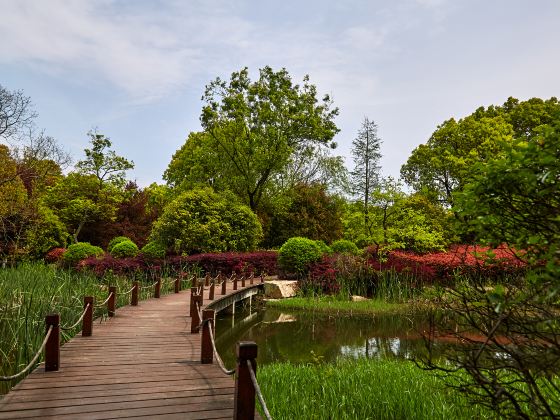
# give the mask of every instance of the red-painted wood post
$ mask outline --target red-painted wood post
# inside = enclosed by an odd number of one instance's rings
[[[199,327],[201,320],[200,320],[196,304],[198,303],[198,308],[201,308],[202,304],[202,295],[195,295],[194,297],[193,308],[193,314],[191,318],[191,333],[199,333]]]
[[[241,286],[244,288],[246,285],[245,276],[242,276],[241,281]]]
[[[108,311],[108,315],[109,317],[113,317],[115,315],[116,307],[117,290],[116,286],[109,286],[109,292],[110,296],[107,303]]]
[[[214,300],[215,292],[215,280],[213,280],[210,286],[209,295],[209,300]]]
[[[210,281],[211,277],[209,273],[207,273],[204,280],[205,285],[207,288],[210,284]]]
[[[250,376],[249,369],[247,365],[247,360],[251,361],[252,367],[256,377],[256,370],[257,344],[253,342],[242,341],[236,344],[237,363],[235,381],[234,404],[234,419],[239,420],[253,420],[255,411],[255,389]]]
[[[213,348],[210,335],[213,331],[214,317],[215,315],[214,310],[209,309],[205,309],[202,313],[203,318],[203,322],[201,342],[201,364],[209,364],[213,363]],[[211,322],[205,320],[212,320]]]
[[[192,319],[194,317],[195,305],[195,297],[197,293],[197,288],[196,286],[192,286],[190,289],[191,292],[190,299],[189,315]]]
[[[84,308],[88,307],[87,308],[82,322],[82,337],[88,337],[92,335],[93,323],[93,306],[94,298],[91,296],[84,296]],[[89,304],[89,307],[86,306]]]
[[[181,284],[181,280],[180,278],[176,278],[174,282],[174,293],[178,293],[180,292]]]
[[[224,278],[222,281],[221,294],[224,295],[226,294],[227,282],[227,278]]]
[[[237,284],[238,278],[237,280],[237,275],[234,275],[233,284],[233,290],[237,290]]]
[[[52,325],[53,328],[45,347],[45,371],[58,371],[60,363],[60,314],[50,314],[45,317],[46,333]]]
[[[156,298],[160,298],[161,288],[161,278],[158,278],[157,282],[155,283],[154,290],[154,297]]]
[[[261,284],[264,283],[264,276],[265,275],[261,274],[260,279]]]
[[[131,294],[131,305],[133,306],[137,306],[138,304],[139,287],[139,283],[140,282],[136,281],[134,282],[133,283],[133,288]]]
[[[254,283],[254,275],[252,272],[250,279],[250,285],[253,285]]]

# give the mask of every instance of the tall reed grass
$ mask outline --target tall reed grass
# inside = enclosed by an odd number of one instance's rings
[[[272,416],[275,420],[286,419],[408,419],[487,419],[494,418],[492,413],[478,406],[470,405],[458,393],[445,388],[441,380],[432,373],[419,369],[411,362],[404,362],[385,360],[359,359],[340,361],[334,364],[296,365],[285,363],[272,364],[259,367],[257,374],[259,383]]]

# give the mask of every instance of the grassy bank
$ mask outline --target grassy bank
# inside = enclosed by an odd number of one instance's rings
[[[479,407],[467,404],[460,395],[445,389],[441,381],[430,372],[421,370],[411,362],[402,362],[372,359],[343,360],[335,364],[324,364],[299,366],[286,363],[266,365],[259,368],[258,379],[273,419],[462,419],[480,419],[493,418],[491,413]]]
[[[343,300],[335,296],[325,296],[307,297],[297,297],[286,299],[267,301],[267,306],[283,309],[289,309],[311,311],[322,312],[330,314],[368,315],[372,314],[389,313],[399,313],[408,312],[414,309],[414,306],[408,303],[393,303],[378,299],[372,299],[354,302],[347,300]]]

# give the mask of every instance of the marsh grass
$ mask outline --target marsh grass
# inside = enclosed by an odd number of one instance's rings
[[[411,309],[410,305],[399,303],[392,303],[377,299],[370,299],[363,301],[358,301],[354,302],[339,296],[324,296],[306,297],[296,297],[288,299],[276,300],[267,301],[267,306],[283,309],[288,309],[301,310],[313,312],[322,312],[330,314],[343,314],[367,315],[385,313],[399,313],[408,311]]]
[[[445,388],[441,380],[431,372],[423,371],[410,362],[383,360],[359,359],[339,361],[333,364],[318,363],[309,365],[295,365],[288,363],[271,364],[259,368],[257,377],[273,419],[431,419],[487,419],[494,418],[492,413],[481,407],[470,405],[458,394]]]
[[[125,294],[132,286],[133,279],[109,274],[102,279],[88,273],[59,269],[54,266],[37,263],[21,264],[16,268],[0,269],[0,376],[7,376],[17,373],[30,362],[42,342],[45,332],[44,316],[50,313],[60,313],[61,325],[70,326],[78,320],[83,310],[83,296],[94,296],[95,302],[102,302],[108,297],[108,285],[117,285],[117,308],[130,304],[130,294]],[[68,331],[61,331],[61,343],[66,342],[81,330],[81,324]],[[153,275],[139,273],[133,278],[145,286],[154,283]],[[107,310],[104,306],[94,309],[95,322],[102,322],[107,316]],[[0,380],[0,394],[6,393],[18,380],[5,382]],[[162,281],[161,295],[173,292],[173,285],[166,281]],[[153,297],[153,288],[142,290],[138,296],[141,300]]]

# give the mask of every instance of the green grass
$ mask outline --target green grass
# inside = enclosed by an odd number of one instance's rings
[[[400,313],[409,311],[413,308],[410,304],[400,303],[393,303],[378,299],[373,299],[355,302],[347,300],[343,300],[335,296],[317,296],[315,297],[297,297],[286,299],[267,301],[267,306],[278,308],[321,312],[332,314],[338,314],[342,313],[352,315],[366,315],[384,313]]]
[[[342,360],[334,364],[305,365],[301,366],[284,363],[263,366],[258,369],[258,380],[272,416],[275,420],[286,419],[453,419],[478,419],[493,418],[493,414],[482,408],[467,404],[460,395],[445,388],[440,379],[429,372],[421,370],[411,362],[394,361],[371,359]]]

